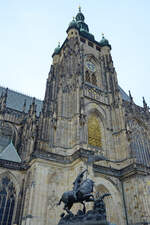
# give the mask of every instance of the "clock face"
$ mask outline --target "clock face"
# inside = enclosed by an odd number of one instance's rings
[[[96,71],[96,67],[95,64],[91,63],[93,62],[87,61],[86,60],[86,64],[85,62],[87,68],[91,71],[94,72]]]

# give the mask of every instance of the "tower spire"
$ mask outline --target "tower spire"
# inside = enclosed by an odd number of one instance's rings
[[[25,98],[22,111],[25,112],[26,108],[26,100]]]
[[[143,99],[143,107],[146,111],[148,108],[148,106],[146,102],[144,96]]]
[[[133,98],[129,89],[129,96],[131,105],[133,102]]]
[[[81,12],[81,6],[79,4],[78,10],[79,8],[79,12]]]
[[[79,5],[79,10],[76,16],[76,21],[78,25],[79,29],[83,30],[87,32],[89,32],[89,30],[88,25],[84,22],[85,20],[84,14],[81,12],[81,8]]]

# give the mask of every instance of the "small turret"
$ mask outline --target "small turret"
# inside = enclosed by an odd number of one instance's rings
[[[54,49],[54,54],[53,52],[52,57],[54,57],[54,56],[59,54],[60,50],[60,42],[59,42],[57,47]]]
[[[53,60],[53,64],[54,64],[58,63],[61,49],[60,42],[59,42],[57,47],[55,49],[53,55],[52,53]]]
[[[76,21],[75,22],[75,18],[73,16],[73,20],[70,22],[66,32],[68,33],[70,30],[70,29],[74,29],[78,30],[79,28],[79,27]]]
[[[85,18],[82,12],[81,11],[81,7],[79,7],[79,11],[77,15],[76,16],[76,21],[79,27],[80,31],[82,30],[85,31],[89,32],[89,30],[88,25],[84,22]]]
[[[79,21],[83,21],[84,23],[85,18],[82,12],[81,11],[81,6],[79,6],[79,11],[77,15],[76,16],[76,20]]]
[[[79,27],[74,17],[73,16],[73,20],[69,23],[69,28],[68,26],[66,33],[67,31],[68,37],[68,39],[75,37],[77,37],[79,33]]]
[[[101,47],[106,47],[106,46],[110,48],[111,50],[111,45],[110,45],[108,40],[105,38],[103,32],[102,34],[102,38],[100,42],[99,42]]]

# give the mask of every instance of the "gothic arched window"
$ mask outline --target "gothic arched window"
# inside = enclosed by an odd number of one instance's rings
[[[137,120],[133,119],[129,121],[128,122],[128,128],[130,131],[130,141],[131,153],[132,157],[135,157],[138,163],[143,164],[149,166],[150,164],[150,141],[146,131],[146,129],[140,121],[135,121]]]
[[[93,85],[97,85],[97,82],[95,74],[92,74],[92,83]]]
[[[85,80],[90,83],[91,82],[90,79],[90,75],[88,71],[86,71],[85,76]]]
[[[4,176],[0,182],[0,225],[12,225],[12,221],[13,215],[15,204],[16,193],[15,188],[13,184],[10,179],[6,176],[5,177]]]
[[[97,79],[95,73],[92,73],[88,71],[86,71],[85,74],[85,81],[91,83],[96,86],[97,86]]]
[[[100,147],[102,146],[101,135],[101,131],[100,127],[99,120],[96,115],[91,115],[88,119],[88,144],[89,144],[93,146]]]

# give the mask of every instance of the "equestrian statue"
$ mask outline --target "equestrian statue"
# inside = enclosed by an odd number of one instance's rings
[[[89,202],[94,201],[94,197],[92,193],[93,191],[94,182],[90,179],[86,178],[87,179],[83,179],[85,172],[87,172],[87,169],[86,169],[78,175],[73,184],[73,190],[65,192],[63,194],[58,204],[59,205],[60,205],[62,201],[64,204],[64,209],[68,214],[72,214],[72,212],[70,210],[72,207],[74,203],[81,203],[83,206],[83,210],[84,214],[86,212],[85,203],[85,202]]]

